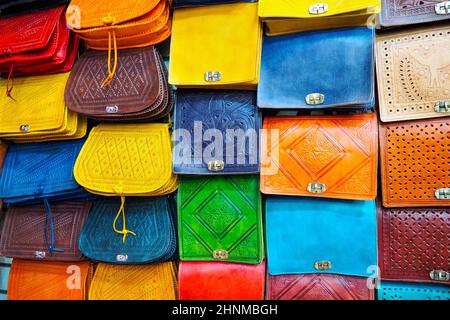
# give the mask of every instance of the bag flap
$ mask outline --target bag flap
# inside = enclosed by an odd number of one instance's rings
[[[77,240],[81,230],[88,215],[91,204],[90,202],[64,202],[51,205],[53,219],[55,239],[54,246],[56,248],[64,250],[63,252],[53,251],[53,255],[49,254],[50,236],[46,244],[45,238],[46,228],[48,236],[50,233],[50,226],[47,226],[47,213],[44,205],[30,206],[22,206],[18,207],[10,206],[7,212],[4,226],[0,243],[0,251],[2,255],[14,258],[43,260],[66,261],[73,261],[84,260],[82,255],[78,248]]]
[[[444,20],[449,19],[450,12],[437,14],[437,5],[441,4],[444,9],[445,1],[441,0],[413,1],[391,0],[382,0],[381,21],[381,25],[384,27],[392,27],[396,26],[423,23],[433,21]]]
[[[258,141],[260,122],[256,100],[256,93],[249,91],[220,91],[192,90],[177,90],[174,125],[175,129],[175,138],[174,157],[173,169],[175,173],[195,174],[259,173],[259,162]],[[224,164],[221,170],[208,166],[215,161],[220,161]],[[210,133],[219,141],[206,139]],[[190,134],[190,141],[184,141],[184,134]],[[198,129],[201,137],[195,136]],[[208,154],[212,147],[214,150]]]
[[[180,262],[179,269],[179,300],[264,300],[265,276],[266,271],[265,262],[254,265],[234,263],[218,262]]]
[[[54,131],[63,127],[67,109],[64,100],[64,92],[69,73],[63,73],[54,75],[35,77],[22,77],[15,79],[13,95],[15,100],[6,98],[0,100],[0,135],[11,134],[18,135],[16,134],[26,135],[41,131]],[[0,80],[0,87],[5,87],[7,80]]]
[[[226,262],[235,262],[257,264],[261,262],[263,257],[262,225],[261,216],[261,197],[258,187],[258,176],[251,175],[243,176],[190,177],[181,177],[178,195],[178,201],[180,254],[181,260],[212,261],[222,260]]]
[[[41,199],[45,197],[50,197],[54,194],[59,195],[69,194],[80,189],[73,176],[73,167],[77,156],[84,142],[84,139],[65,142],[54,142],[22,144],[10,144],[9,149],[5,158],[3,171],[0,177],[0,197],[7,201],[7,198],[24,197],[28,196],[35,199]]]
[[[373,107],[374,101],[374,43],[375,33],[373,28],[361,27],[351,28],[314,31],[264,38],[261,67],[261,76],[258,88],[258,106],[262,108],[302,108],[351,107]],[[322,100],[308,98],[314,95],[322,95]]]
[[[268,194],[297,195],[357,200],[374,200],[377,192],[377,161],[378,157],[377,124],[376,114],[360,114],[358,115],[331,115],[284,117],[265,117],[263,128],[267,131],[268,138],[279,131],[279,138],[276,144],[271,141],[262,144],[261,154],[268,159],[261,165],[261,192]]]
[[[377,265],[376,207],[374,201],[354,201],[327,199],[319,199],[299,197],[295,198],[287,197],[282,198],[272,197],[266,199],[266,228],[267,250],[270,275],[325,273],[365,277],[369,277],[368,267]]]
[[[262,36],[262,30],[257,14],[257,3],[237,3],[235,4],[197,7],[175,10],[173,20],[170,60],[169,83],[175,85],[223,85],[241,83],[257,83],[258,78]]]
[[[69,108],[73,111],[92,116],[124,115],[137,112],[150,111],[161,106],[161,102],[168,93],[167,81],[163,74],[161,58],[154,47],[121,50],[118,56],[118,66],[111,84],[104,88],[100,86],[108,74],[107,67],[108,53],[103,51],[88,51],[81,56],[71,73],[65,91],[65,100]]]
[[[152,193],[152,195],[161,195],[173,192],[173,188],[167,189],[168,184],[174,184],[175,178],[172,174],[172,152],[168,124],[100,124],[92,129],[88,138],[81,151],[74,168],[74,175],[77,182],[91,192],[107,195],[144,195]]]
[[[274,276],[268,275],[267,299],[270,300],[374,300],[374,289],[368,289],[367,284],[368,278],[362,277],[345,276],[329,274],[304,274],[300,275],[282,275]]]
[[[377,291],[377,300],[450,300],[450,286],[443,286],[426,284],[401,282],[388,282],[382,281],[380,287]]]
[[[176,279],[175,266],[173,262],[166,262],[144,265],[115,265],[99,263],[90,287],[89,296],[90,300],[176,300]]]
[[[376,52],[380,117],[383,122],[450,116],[450,77],[445,75],[450,73],[450,26],[446,27],[439,27],[423,28],[391,33],[377,37],[377,43]],[[447,102],[448,107],[444,108]]]
[[[98,27],[107,27],[113,25],[117,25],[136,18],[140,17],[149,12],[161,1],[167,1],[165,0],[136,0],[130,1],[112,0],[108,1],[86,0],[72,0],[67,10],[66,15],[68,27],[71,29],[82,29]]]
[[[351,13],[357,11],[361,11],[365,13],[369,10],[375,13],[380,12],[381,6],[381,0],[363,0],[353,1],[331,0],[327,0],[325,4],[316,2],[318,0],[259,0],[259,16],[263,18],[281,17],[290,18],[316,18]]]
[[[448,164],[449,152],[447,144],[450,138],[450,118],[439,118],[438,119],[424,120],[386,124],[380,124],[379,128],[380,138],[380,146],[381,176],[384,207],[408,207],[449,206],[450,202],[449,192],[450,184],[450,176],[448,172]]]
[[[11,268],[9,278],[7,295],[9,300],[84,300],[86,297],[84,291],[88,284],[88,275],[90,268],[89,262],[61,262],[35,261],[14,259]],[[80,288],[68,286],[68,277],[75,272],[81,277],[80,284]]]
[[[450,208],[409,208],[389,209],[378,206],[378,223],[379,255],[381,274],[382,280],[391,280],[421,282],[432,282],[446,284],[450,284],[450,279],[441,279],[430,276],[441,270],[450,276],[450,267],[448,262],[450,258],[448,236],[450,232]]]
[[[126,227],[137,235],[127,237],[125,243],[122,243],[122,235],[115,232],[112,225],[121,203],[119,197],[107,197],[96,201],[84,226],[79,239],[79,246],[84,255],[91,259],[104,262],[124,264],[141,263],[148,263],[168,260],[174,255],[177,248],[177,243],[174,216],[169,207],[169,201],[168,197],[127,198],[125,203]]]
[[[10,56],[29,51],[42,49],[46,47],[64,11],[65,7],[63,6],[51,9],[4,19],[0,19],[0,30],[2,30],[2,37],[0,41],[0,55]]]

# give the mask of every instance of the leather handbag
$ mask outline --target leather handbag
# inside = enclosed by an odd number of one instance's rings
[[[186,8],[174,12],[170,54],[169,83],[181,87],[202,87],[206,86],[210,89],[255,89],[259,79],[262,38],[262,30],[257,13],[258,3],[235,3],[231,4]]]
[[[8,300],[85,300],[87,297],[87,290],[92,277],[93,269],[91,263],[87,262],[61,262],[35,261],[14,259],[11,268],[9,275],[7,296]]]
[[[268,265],[270,275],[297,274],[331,274],[366,277],[370,276],[369,267],[377,267],[377,255],[376,214],[375,201],[357,201],[292,197],[268,197],[266,201],[266,234]]]
[[[69,73],[61,73],[52,75],[36,77],[37,76],[22,77],[15,80],[14,100],[6,98],[0,99],[0,137],[17,143],[30,142],[37,142],[61,140],[78,139],[84,137],[87,131],[87,119],[69,110],[65,104],[64,99],[64,92]],[[0,86],[5,84],[8,80],[0,80]]]
[[[179,300],[264,300],[265,276],[265,262],[255,265],[221,262],[180,262],[178,278],[179,280]]]
[[[134,232],[135,236],[131,237],[123,244],[121,234],[116,233],[116,215],[120,206],[120,199],[109,197],[98,199],[95,203],[79,237],[79,246],[84,255],[90,259],[103,262],[124,264],[160,262],[170,260],[176,256],[177,248],[176,225],[176,210],[175,205],[168,197],[142,198],[129,199],[125,205],[126,219],[123,223]]]
[[[107,53],[102,51],[94,51],[90,50],[84,53],[77,62],[68,80],[65,92],[65,100],[70,110],[100,120],[113,120],[152,119],[164,117],[170,112],[172,107],[171,98],[171,91],[167,82],[166,71],[161,57],[155,47],[151,47],[122,50],[119,55],[116,76],[109,87],[101,88],[101,82],[107,75],[106,66],[103,66],[103,61],[107,59]]]
[[[450,26],[436,26],[389,33],[377,37],[376,55],[378,82],[378,90],[380,117],[383,122],[406,120],[414,120],[426,118],[444,117],[450,115],[450,78],[446,75],[450,74],[450,59],[447,53],[450,49]]]
[[[259,0],[259,15],[266,25],[266,35],[273,36],[310,30],[327,29],[332,29],[344,27],[375,26],[378,22],[378,15],[381,9],[381,0],[363,0],[353,1],[327,0],[326,3],[319,3],[315,0]]]
[[[0,4],[0,17],[3,18],[11,16],[22,15],[29,13],[43,10],[70,3],[70,0],[2,0]]]
[[[260,82],[258,88],[258,106],[262,108],[285,109],[293,108],[298,109],[306,108],[311,109],[336,107],[343,108],[372,108],[375,102],[374,97],[374,46],[375,32],[373,28],[361,27],[338,29],[305,32],[274,37],[265,37],[263,43]]]
[[[78,248],[78,237],[88,215],[91,206],[91,202],[60,202],[54,204],[49,212],[48,207],[44,205],[24,206],[10,206],[7,211],[0,244],[0,254],[12,258],[60,261],[77,261],[84,260],[83,256]]]
[[[261,165],[261,192],[268,194],[291,195],[357,200],[374,200],[377,192],[377,154],[378,150],[377,137],[377,119],[375,114],[356,114],[352,115],[331,115],[282,117],[267,116],[264,120],[263,129],[267,130],[267,135],[271,136],[279,131],[279,137],[277,142],[270,141],[262,146],[261,155],[268,158]]]
[[[446,286],[429,284],[412,283],[396,282],[390,282],[382,281],[380,287],[377,291],[377,300],[450,300],[450,287]]]
[[[5,141],[0,140],[0,175],[1,177],[3,165],[4,159],[6,155],[8,147],[8,146]]]
[[[260,264],[264,255],[261,214],[261,196],[258,189],[258,177],[253,175],[236,175],[234,176],[214,176],[186,177],[180,178],[180,185],[178,193],[178,206],[180,259],[184,261],[215,261]]]
[[[380,18],[382,27],[391,27],[415,24],[430,22],[436,22],[442,20],[450,19],[450,5],[449,1],[437,0],[415,1],[411,0],[401,1],[403,0],[382,0],[382,9]]]
[[[176,268],[173,262],[160,263],[145,265],[121,265],[123,266],[99,263],[90,287],[89,294],[89,300],[175,300],[177,288],[176,281]]]
[[[173,0],[173,7],[176,8],[192,6],[216,5],[223,4],[229,4],[239,2],[257,2],[257,0]]]
[[[259,173],[259,163],[258,140],[260,124],[260,120],[256,103],[256,94],[248,91],[217,91],[195,90],[178,90],[176,99],[174,124],[175,130],[175,143],[173,155],[173,172],[180,174],[210,174]],[[211,131],[216,140],[210,142],[202,138]],[[184,134],[192,136],[186,142]],[[204,143],[198,144],[198,139],[203,139]],[[207,153],[213,145],[214,152]],[[196,133],[202,135],[196,138]]]
[[[367,283],[369,278],[360,277],[346,276],[330,274],[302,274],[300,275],[279,275],[275,276],[269,275],[267,283],[267,299],[270,300],[374,300],[375,290],[369,289]]]
[[[418,282],[431,282],[443,284],[450,284],[450,266],[448,262],[450,258],[448,234],[450,234],[450,208],[407,208],[389,209],[378,206],[378,220],[379,262],[382,280]]]
[[[381,174],[383,207],[427,207],[450,206],[450,181],[448,159],[450,155],[446,143],[450,138],[450,125],[449,118],[437,118],[439,119],[422,120],[411,122],[399,122],[379,125],[380,143]]]
[[[0,301],[8,300],[7,299],[7,291],[9,275],[12,259],[7,258],[3,257],[0,256]],[[1,214],[0,212],[0,216],[1,218]]]
[[[92,199],[92,196],[76,183],[72,173],[74,164],[77,156],[85,140],[74,140],[67,142],[35,143],[31,144],[11,144],[6,155],[2,174],[0,178],[0,198],[6,203],[40,203],[47,201]]]

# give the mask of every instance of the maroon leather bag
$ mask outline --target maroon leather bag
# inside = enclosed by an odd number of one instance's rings
[[[450,3],[443,0],[424,0],[420,1],[414,0],[382,0],[382,7],[380,19],[382,27],[389,27],[416,24],[450,19]]]
[[[166,71],[161,56],[154,46],[122,50],[118,58],[118,66],[113,80],[108,86],[102,87],[102,83],[108,74],[107,67],[104,62],[109,54],[104,51],[88,51],[82,55],[73,68],[66,87],[65,100],[69,109],[92,118],[102,120],[145,120],[165,117],[172,109],[171,92],[167,80]]]
[[[24,206],[10,206],[6,213],[0,243],[0,255],[12,258],[59,261],[76,261],[85,260],[78,248],[78,241],[79,235],[87,217],[91,206],[91,202],[59,202],[51,206],[51,216],[44,205]]]
[[[381,280],[387,280],[417,282],[424,282],[444,284],[450,284],[450,208],[392,208],[388,209],[378,206],[378,234],[379,264],[381,271]]]
[[[5,141],[0,140],[0,177],[1,175],[3,166],[3,162],[6,155],[7,149],[7,145]]]
[[[270,300],[374,300],[374,289],[368,289],[368,278],[327,274],[303,274],[301,275],[280,275],[276,276],[268,275],[267,299]]]

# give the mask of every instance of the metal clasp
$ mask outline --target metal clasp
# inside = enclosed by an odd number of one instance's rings
[[[315,193],[317,194],[322,193],[326,191],[326,185],[322,183],[318,182],[311,182],[313,183],[309,183],[307,187],[307,191],[311,193]]]
[[[213,251],[213,257],[214,259],[223,260],[227,260],[229,258],[229,254],[226,250],[220,249]]]
[[[46,257],[46,253],[43,251],[35,251],[35,258],[40,259],[44,259]]]
[[[310,105],[319,105],[324,103],[325,96],[323,94],[319,93],[310,93],[312,94],[308,94],[305,98],[307,104]]]
[[[317,15],[322,14],[328,12],[328,4],[324,3],[320,3],[312,5],[309,8],[309,13],[312,15]]]
[[[439,3],[435,5],[435,11],[437,15],[445,15],[450,14],[450,1],[446,1]]]
[[[209,72],[205,72],[205,81],[208,82],[216,82],[221,81],[222,77],[222,73],[220,72],[211,71]]]
[[[128,255],[124,254],[120,254],[116,255],[116,261],[121,262],[126,262],[128,259]]]
[[[450,100],[446,101],[441,101],[436,103],[435,106],[435,112],[442,113],[449,113],[450,111]]]
[[[110,106],[106,106],[105,111],[108,113],[117,113],[119,108],[118,107],[117,105],[114,105]]]
[[[316,261],[314,265],[314,268],[317,270],[322,270],[320,271],[329,270],[332,268],[332,264],[331,261]]]
[[[225,166],[224,161],[220,160],[212,160],[208,162],[208,170],[214,172],[223,171]]]
[[[20,131],[24,132],[28,132],[30,130],[30,126],[28,125],[21,125],[20,127]]]
[[[437,189],[435,192],[435,197],[440,200],[450,200],[450,188],[440,188],[442,189]]]
[[[446,281],[450,280],[450,272],[448,272],[444,270],[434,270],[429,273],[431,279],[437,281]]]

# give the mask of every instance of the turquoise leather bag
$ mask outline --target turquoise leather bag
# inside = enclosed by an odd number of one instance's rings
[[[353,201],[313,198],[271,197],[266,200],[266,231],[268,266],[270,275],[293,274],[328,273],[355,276],[370,276],[377,263],[376,209],[374,201]]]
[[[397,282],[381,282],[380,288],[377,291],[377,300],[450,300],[450,287],[443,285],[425,284],[419,283]]]

